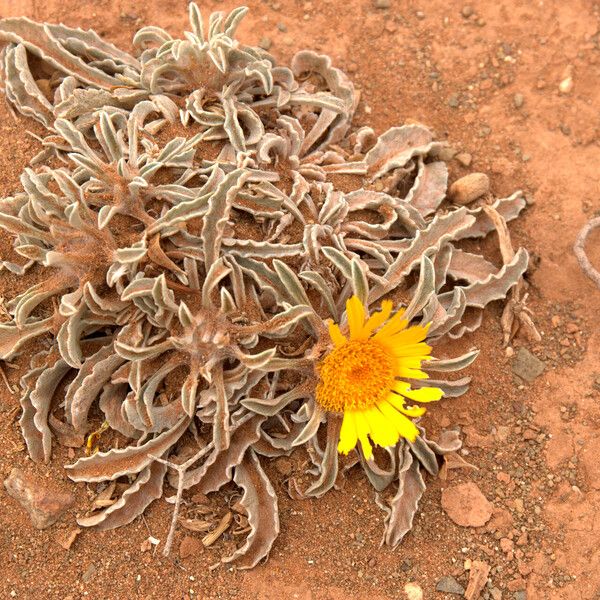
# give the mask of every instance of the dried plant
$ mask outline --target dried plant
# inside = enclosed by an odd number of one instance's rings
[[[521,193],[460,208],[446,201],[448,170],[431,131],[418,123],[392,128],[379,137],[369,128],[351,126],[357,99],[352,83],[327,57],[306,51],[296,54],[290,68],[279,66],[266,51],[242,45],[232,37],[246,8],[211,15],[206,31],[196,4],[189,5],[193,31],[180,41],[157,27],[145,27],[134,36],[135,57],[101,40],[94,32],[12,18],[0,21],[6,94],[16,109],[46,126],[43,149],[21,176],[23,190],[0,202],[0,226],[15,236],[14,249],[21,262],[3,260],[0,266],[21,275],[34,264],[43,266],[46,278],[6,304],[12,320],[0,325],[0,358],[8,361],[26,348],[37,350],[23,379],[21,427],[32,459],[49,462],[53,441],[81,448],[99,423],[112,430],[115,447],[80,459],[66,467],[71,480],[90,482],[127,481],[129,485],[117,501],[79,520],[80,525],[107,530],[131,522],[162,494],[165,476],[177,490],[177,509],[187,488],[208,495],[231,481],[243,489],[242,499],[251,531],[244,545],[224,561],[248,569],[267,556],[279,530],[276,495],[260,463],[304,447],[312,463],[308,487],[296,476],[288,480],[292,498],[319,496],[338,485],[346,470],[360,464],[378,493],[397,481],[397,492],[389,502],[378,500],[386,512],[384,542],[395,547],[409,530],[425,485],[423,473],[438,474],[438,457],[461,447],[457,431],[444,432],[437,443],[422,435],[380,451],[369,461],[358,449],[340,464],[337,450],[341,416],[323,411],[315,400],[319,362],[331,347],[326,320],[343,321],[345,300],[354,295],[367,307],[375,307],[383,297],[407,304],[406,319],[430,324],[428,340],[456,339],[480,327],[484,307],[505,297],[523,278],[529,259],[524,248],[505,256],[501,268],[461,246],[462,240],[480,238],[518,216],[526,203]],[[470,378],[444,380],[445,374],[468,367],[478,353],[473,350],[461,357],[429,361],[423,368],[435,377],[415,385],[439,386],[449,398],[465,393]],[[176,512],[166,551],[170,548],[177,519]]]

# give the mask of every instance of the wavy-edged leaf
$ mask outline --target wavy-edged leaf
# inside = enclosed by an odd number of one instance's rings
[[[505,264],[498,272],[488,276],[486,279],[474,283],[464,288],[463,287],[466,297],[467,306],[478,308],[483,308],[489,303],[493,301],[503,299],[511,288],[516,285],[527,269],[529,260],[529,256],[527,252],[524,248],[519,248],[510,263]]]
[[[437,372],[451,372],[461,370],[471,365],[478,356],[480,351],[478,349],[474,349],[458,357],[447,359],[432,359],[423,364],[423,369],[430,373],[430,371]]]
[[[193,470],[186,472],[184,479],[184,489],[197,485],[197,491],[206,494],[219,490],[222,486],[231,481],[233,468],[240,463],[248,448],[260,438],[260,428],[266,417],[262,416],[248,414],[230,433],[230,443],[228,448],[213,451],[201,466]]]
[[[92,527],[99,531],[104,531],[126,525],[142,514],[149,504],[163,495],[163,481],[168,467],[163,463],[155,461],[141,471],[133,483],[114,504],[95,514],[77,519],[77,523],[83,527]]]
[[[47,368],[39,375],[34,388],[29,396],[29,400],[35,411],[33,421],[35,426],[41,434],[42,438],[43,455],[45,464],[49,462],[51,457],[51,445],[52,435],[48,423],[48,417],[53,397],[61,381],[71,368],[64,360],[59,359],[52,366]]]
[[[231,556],[224,558],[223,562],[232,564],[239,569],[251,569],[268,556],[273,544],[279,533],[279,522],[277,496],[271,483],[261,467],[259,460],[254,452],[249,451],[235,469],[234,482],[244,490],[240,503],[246,510],[251,531],[242,547],[235,551]]]
[[[438,161],[425,164],[423,160],[419,160],[419,170],[413,186],[405,199],[409,203],[418,210],[421,215],[425,217],[435,212],[445,197],[447,188],[448,178],[448,170],[446,164],[442,161]]]
[[[392,169],[404,167],[413,156],[425,156],[435,147],[442,147],[443,144],[433,141],[432,131],[421,125],[413,124],[397,127],[392,127],[379,137],[375,145],[366,155],[364,160],[368,167],[368,172],[372,180],[377,179]]]
[[[426,487],[419,467],[419,462],[413,458],[407,444],[401,458],[402,462],[398,474],[398,490],[388,507],[379,503],[387,513],[384,520],[385,531],[382,543],[395,549],[412,527],[414,517],[417,511],[419,501]]]
[[[384,277],[386,281],[372,288],[369,298],[370,304],[398,286],[402,280],[420,260],[425,253],[432,253],[440,249],[443,244],[456,238],[459,233],[474,223],[474,217],[463,208],[444,215],[438,215],[431,221],[426,230],[419,230],[408,248],[401,252],[385,273]]]
[[[100,452],[89,457],[81,458],[73,464],[64,466],[69,477],[74,481],[97,482],[117,479],[119,476],[138,473],[154,461],[153,456],[157,457],[161,456],[176,443],[190,424],[190,420],[186,415],[171,429],[140,446],[131,446],[127,448],[110,450],[106,452]]]

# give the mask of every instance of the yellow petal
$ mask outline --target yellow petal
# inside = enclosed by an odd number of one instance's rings
[[[405,366],[400,363],[397,368],[395,373],[397,377],[401,377],[411,379],[428,379],[429,375],[425,372],[421,370]]]
[[[354,412],[356,424],[357,434],[360,441],[363,453],[366,459],[369,460],[373,457],[372,447],[369,441],[368,436],[369,430],[369,426],[363,413],[361,412]]]
[[[371,315],[365,324],[363,329],[367,337],[369,336],[384,323],[389,317],[392,311],[393,305],[392,301],[388,300],[384,300],[381,304],[381,310]]]
[[[381,447],[387,447],[394,446],[398,440],[398,434],[394,427],[391,427],[389,423],[377,407],[374,407],[369,410],[363,411],[370,428],[370,436],[373,442]]]
[[[398,348],[411,345],[416,344],[425,340],[427,333],[426,329],[417,325],[404,330],[389,336],[386,341],[391,347]]]
[[[406,439],[412,442],[414,442],[419,432],[417,428],[413,422],[394,408],[389,402],[382,402],[378,405],[381,411],[395,427],[399,434]]]
[[[396,334],[405,329],[408,324],[408,321],[402,318],[405,312],[404,308],[398,310],[374,336],[376,339],[383,340],[388,338],[391,336]]]
[[[416,390],[410,389],[410,385],[406,382],[396,382],[393,388],[396,392],[412,400],[420,402],[431,402],[440,400],[443,396],[443,390],[435,387],[422,387]]]
[[[396,345],[392,346],[388,343],[385,344],[389,349],[393,355],[400,358],[405,357],[418,357],[422,360],[426,359],[430,356],[431,346],[421,341],[420,343]]]
[[[387,403],[388,402],[401,413],[409,417],[414,418],[422,416],[426,411],[425,407],[416,406],[406,407],[404,400],[402,397],[395,394],[390,394],[387,399]]]
[[[363,305],[357,296],[353,296],[346,301],[346,312],[348,321],[350,337],[351,340],[356,339],[362,339],[363,335],[363,327],[365,320],[365,310]]]
[[[333,322],[334,321],[329,320],[328,323],[329,332],[331,339],[334,344],[334,346],[338,347],[344,345],[347,341],[346,337],[342,334],[340,329],[338,325]]]
[[[350,451],[356,447],[358,437],[354,412],[348,411],[344,413],[340,434],[340,439],[338,445],[338,452],[347,455]]]

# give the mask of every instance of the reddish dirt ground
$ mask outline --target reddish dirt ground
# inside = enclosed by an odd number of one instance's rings
[[[44,531],[32,530],[25,513],[2,491],[0,497],[0,596],[22,598],[291,598],[320,600],[405,598],[404,584],[416,581],[427,598],[452,598],[435,590],[437,580],[449,574],[466,586],[468,560],[483,560],[492,568],[483,598],[570,600],[600,599],[600,436],[600,328],[600,292],[582,274],[571,251],[576,234],[587,219],[600,212],[600,4],[585,0],[475,0],[467,2],[389,0],[390,8],[376,8],[375,0],[267,0],[246,2],[252,10],[238,33],[245,42],[271,44],[270,52],[285,64],[297,50],[310,47],[331,55],[336,65],[348,71],[363,95],[356,120],[381,130],[412,119],[428,124],[455,148],[474,157],[469,170],[489,172],[494,193],[502,197],[521,187],[529,193],[533,204],[511,229],[514,245],[525,245],[533,253],[530,299],[543,340],[537,346],[518,338],[513,347],[525,346],[546,363],[546,371],[529,386],[513,377],[510,359],[502,347],[499,305],[488,310],[483,327],[471,337],[443,350],[456,354],[474,345],[483,351],[470,370],[474,382],[468,395],[441,403],[427,414],[427,428],[460,425],[469,459],[479,471],[452,470],[447,482],[430,480],[415,527],[398,549],[379,548],[383,518],[363,477],[352,473],[344,489],[317,500],[293,502],[284,493],[284,474],[274,466],[269,472],[279,492],[282,530],[267,564],[247,573],[234,573],[223,567],[208,570],[235,541],[225,540],[182,560],[177,549],[185,533],[178,533],[172,558],[140,549],[149,534],[164,541],[171,512],[162,500],[127,528],[105,533],[82,532],[68,551],[58,541],[75,527],[75,517],[89,502],[85,487],[69,483],[62,469],[68,455],[59,448],[51,466],[34,466],[26,457],[17,422],[18,397],[0,391],[0,474],[3,478],[17,464],[77,493],[77,504],[58,525]],[[132,33],[142,25],[159,24],[176,34],[187,26],[185,0],[48,0],[0,0],[0,16],[20,16],[94,29],[123,48],[129,48]],[[12,118],[3,100],[0,104],[0,196],[17,189],[19,174],[36,152],[39,144],[25,133],[36,126],[22,117]],[[441,509],[440,497],[443,486],[473,480],[496,508],[492,522],[478,530],[455,526]],[[0,295],[11,297],[26,283],[2,275]],[[202,1],[203,11],[232,9],[236,1]],[[600,234],[590,238],[590,258],[600,265]],[[561,94],[558,84],[571,74],[573,89]],[[468,171],[456,161],[451,162],[453,179]],[[14,385],[22,371],[7,370]],[[302,457],[295,457],[291,468],[300,470]]]

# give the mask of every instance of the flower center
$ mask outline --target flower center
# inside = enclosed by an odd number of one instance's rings
[[[335,412],[365,410],[386,399],[394,384],[394,358],[385,347],[372,338],[367,340],[353,340],[332,350],[318,365],[320,380],[316,389],[316,400],[326,411]]]

